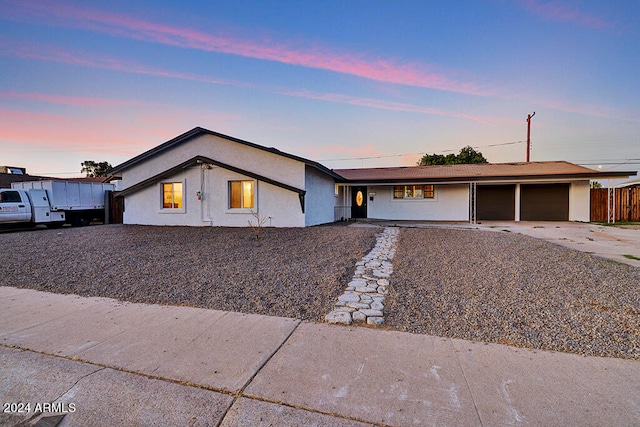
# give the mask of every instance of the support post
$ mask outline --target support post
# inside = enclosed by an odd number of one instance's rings
[[[520,211],[521,203],[521,188],[520,183],[517,183],[515,189],[515,218],[514,218],[516,222],[520,221],[520,217],[521,213]]]
[[[611,187],[611,181],[609,180],[607,191],[608,192],[607,197],[608,204],[607,209],[607,223],[615,223],[615,219],[616,215],[615,216],[616,198],[616,189]]]
[[[469,188],[469,220],[471,224],[477,224],[477,182],[471,182]]]

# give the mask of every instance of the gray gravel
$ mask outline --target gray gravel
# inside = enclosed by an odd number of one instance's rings
[[[385,321],[391,327],[405,331],[531,348],[563,351],[587,355],[640,359],[640,269],[569,249],[520,234],[488,231],[428,228],[424,229],[403,229],[399,238],[389,296],[385,303]]]
[[[61,293],[110,297],[133,302],[173,304],[322,321],[354,274],[355,265],[374,245],[379,228],[331,225],[299,229],[265,229],[257,242],[249,228],[203,228],[112,225],[80,228],[1,233],[2,258],[0,284]],[[385,327],[410,332],[593,355],[640,359],[640,270],[515,233],[432,228],[422,229],[401,229],[389,294],[385,300]]]
[[[129,225],[105,225],[92,227],[0,233],[0,244],[3,249],[1,284],[60,293],[108,297],[134,302],[172,304],[321,321],[353,275],[355,264],[375,245],[375,235],[380,229],[347,227],[339,225],[284,229],[264,228],[257,242],[250,228],[209,228],[133,226]]]

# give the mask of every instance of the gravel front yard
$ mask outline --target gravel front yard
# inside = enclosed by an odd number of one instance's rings
[[[81,228],[65,228],[58,230],[40,230],[0,234],[0,243],[2,247],[2,285],[87,296],[109,297],[132,302],[171,304],[321,321],[351,278],[355,269],[355,263],[372,249],[378,229],[331,226],[281,229],[265,228],[257,242],[250,228],[220,228],[162,227],[121,225],[106,225]]]
[[[411,332],[505,344],[521,347],[555,350],[588,355],[640,359],[640,269],[569,249],[520,234],[486,231],[427,228],[423,229],[402,229],[399,239],[389,297],[385,302],[385,322],[393,328]]]
[[[160,227],[110,225],[0,234],[2,249],[2,285],[89,296],[105,296],[133,302],[173,304],[322,321],[353,275],[355,263],[370,251],[381,228],[331,225],[299,229],[265,229],[258,242],[248,228],[216,228]],[[515,233],[433,228],[403,228],[400,232],[393,273],[384,311],[386,327],[403,331],[600,356],[640,359],[640,270]]]

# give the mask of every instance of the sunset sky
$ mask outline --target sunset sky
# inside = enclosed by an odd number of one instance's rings
[[[113,166],[198,126],[314,160],[332,168],[414,165],[423,153],[455,153],[468,144],[478,149],[491,162],[525,161],[527,115],[533,113],[531,160],[564,160],[603,170],[640,170],[640,4],[637,0],[595,1],[555,0],[382,1],[378,0],[302,1],[124,1],[0,0],[0,165],[22,166],[30,173],[65,177],[79,176],[82,160],[109,161]]]

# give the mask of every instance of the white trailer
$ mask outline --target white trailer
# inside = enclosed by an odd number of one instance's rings
[[[114,190],[114,185],[110,184],[57,180],[45,180],[40,181],[14,182],[11,189],[0,189],[0,224],[18,224],[22,223],[43,224],[50,226],[62,226],[65,222],[75,226],[85,225],[96,219],[105,221],[105,192]]]

